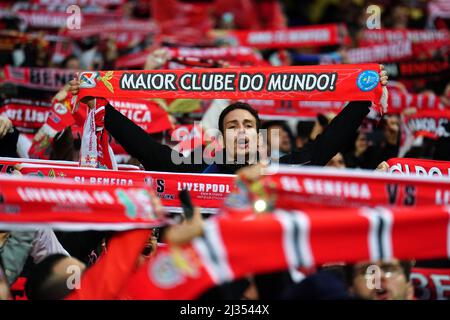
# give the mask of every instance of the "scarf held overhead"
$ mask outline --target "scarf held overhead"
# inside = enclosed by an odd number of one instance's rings
[[[2,175],[0,179],[0,228],[7,230],[12,227],[27,224],[31,227],[49,223],[54,227],[65,230],[102,230],[106,229],[117,230],[124,230],[132,228],[147,228],[159,225],[163,222],[156,216],[151,200],[151,192],[143,186],[138,187],[120,186],[104,186],[75,183],[69,180],[58,181],[40,178],[6,176]]]
[[[260,192],[252,196],[255,201],[260,198],[264,200],[276,208],[295,208],[302,209],[314,206],[320,207],[329,206],[372,206],[376,205],[391,206],[406,206],[411,207],[425,205],[450,205],[450,181],[444,178],[434,177],[403,176],[379,173],[370,171],[362,172],[350,170],[346,171],[323,168],[292,168],[281,166],[269,168],[268,173],[261,182]]]
[[[429,176],[450,177],[450,161],[441,161],[421,159],[405,158],[392,158],[387,161],[389,168],[389,173],[396,173],[404,175],[408,175],[412,174]]]
[[[380,68],[379,64],[365,64],[361,65],[340,65],[305,67],[230,68],[224,69],[196,69],[174,70],[140,71],[101,71],[83,72],[79,74],[80,88],[77,101],[84,97],[89,96],[107,98],[133,98],[138,95],[142,98],[176,98],[213,99],[217,98],[242,99],[269,99],[282,100],[286,99],[301,100],[328,100],[339,101],[346,100],[373,101],[378,103],[382,94],[382,89],[379,76]]]
[[[203,237],[196,238],[189,244],[183,247],[169,246],[158,251],[157,255],[138,270],[129,280],[120,297],[124,299],[194,299],[209,288],[241,278],[249,274],[268,273],[292,268],[317,266],[327,263],[389,260],[394,257],[400,259],[429,259],[441,257],[449,257],[450,252],[448,243],[450,214],[445,207],[433,206],[413,209],[409,208],[383,209],[355,208],[347,208],[320,210],[308,209],[303,211],[293,210],[277,210],[271,214],[245,219],[239,217],[219,216],[205,222]],[[261,254],[262,250],[268,254]]]
[[[187,189],[190,193],[192,198],[193,204],[202,208],[202,212],[207,213],[214,213],[221,205],[226,196],[230,194],[234,187],[234,176],[226,175],[214,175],[194,174],[168,173],[140,171],[123,171],[105,170],[89,168],[82,168],[42,165],[26,164],[22,164],[20,171],[23,175],[28,175],[44,177],[72,179],[76,182],[86,183],[98,185],[108,185],[137,187],[148,186],[152,187],[164,206],[169,210],[175,212],[180,212],[181,208],[178,194],[180,190]]]
[[[217,31],[213,32],[213,37],[226,39],[234,45],[253,47],[260,49],[270,49],[300,47],[309,47],[328,46],[348,43],[349,41],[345,25],[335,24],[329,24],[327,25],[321,25],[302,27],[273,30],[254,30],[222,31]]]

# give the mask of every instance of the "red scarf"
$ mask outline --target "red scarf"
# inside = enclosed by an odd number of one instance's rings
[[[55,99],[52,103],[51,110],[46,121],[39,131],[40,139],[36,140],[36,137],[33,141],[29,151],[28,152],[30,158],[41,159],[49,159],[54,138],[58,132],[62,132],[66,128],[75,124],[75,120],[71,112],[72,109],[71,102],[72,97],[70,93],[64,101],[60,102]]]
[[[399,61],[410,58],[413,58],[413,47],[411,42],[405,41],[399,41],[395,42],[382,44],[377,44],[366,47],[361,47],[348,50],[347,55],[348,63],[352,63],[356,64],[359,63],[382,62]]]
[[[379,173],[368,171],[363,172],[338,170],[325,168],[297,168],[293,169],[283,166],[278,168],[270,168],[261,183],[260,197],[270,204],[275,208],[285,208],[290,209],[295,208],[302,209],[314,207],[347,206],[370,206],[374,205],[395,206],[407,206],[442,205],[450,203],[450,180],[424,177],[402,176]]]
[[[181,248],[172,246],[159,250],[157,256],[142,267],[131,278],[119,298],[128,299],[194,299],[211,287],[241,278],[249,274],[273,272],[294,267],[310,267],[327,263],[369,261],[373,261],[395,257],[399,259],[425,259],[449,256],[447,240],[449,236],[450,215],[445,207],[391,209],[347,208],[323,210],[288,211],[278,210],[273,214],[246,218],[225,216],[205,221],[204,236]]]
[[[441,205],[450,203],[450,180],[421,177],[405,177],[368,171],[344,171],[332,169],[299,168],[293,169],[282,166],[277,169],[270,169],[269,174],[262,179],[260,189],[255,195],[251,195],[253,200],[263,199],[270,205],[277,208],[296,208],[354,206],[380,205],[397,206]],[[85,183],[107,185],[122,185],[139,187],[145,184],[152,186],[166,208],[172,211],[179,211],[180,204],[178,198],[178,192],[184,188],[188,189],[191,193],[193,204],[202,208],[204,212],[214,212],[223,205],[223,200],[234,191],[234,175],[219,175],[189,174],[136,171],[118,171],[68,167],[23,164],[20,172],[25,175],[34,175],[58,178],[62,177]],[[226,203],[232,207],[235,202],[238,210],[242,205],[242,201]]]
[[[124,230],[136,228],[147,228],[161,225],[162,221],[156,217],[150,200],[151,194],[149,190],[143,186],[138,187],[120,186],[105,186],[82,184],[67,180],[58,181],[40,178],[7,176],[4,175],[0,177],[2,203],[0,207],[0,228],[6,230],[18,225],[23,226],[27,224],[31,229],[39,225],[46,225],[50,223],[52,227],[65,230],[86,230],[90,229],[99,230]]]
[[[83,27],[79,29],[65,29],[61,34],[70,38],[79,39],[95,36],[100,36],[101,40],[114,39],[117,46],[120,49],[126,48],[131,43],[140,43],[147,37],[152,34],[156,34],[159,30],[158,26],[153,21],[124,18],[120,17],[119,19],[115,19],[113,24],[105,21],[101,22],[94,22],[88,25],[83,25]],[[100,29],[102,33],[98,33]]]
[[[42,101],[25,99],[11,98],[10,99],[6,99],[0,109],[0,114],[4,114],[10,119],[12,123],[20,132],[31,133],[35,133],[46,121],[52,107],[47,101]]]
[[[408,175],[412,174],[429,176],[450,177],[450,161],[439,161],[422,159],[402,158],[392,158],[386,161],[390,165],[389,172],[392,173],[398,173],[404,175]]]
[[[234,187],[234,176],[230,175],[202,174],[191,174],[139,171],[119,171],[88,168],[64,167],[56,165],[48,165],[22,164],[20,171],[23,175],[31,175],[45,177],[73,179],[73,181],[98,185],[127,186],[141,187],[145,185],[151,186],[166,208],[172,212],[181,212],[181,208],[178,195],[179,191],[183,189],[188,189],[191,194],[193,204],[202,208],[202,212],[207,213],[215,213],[222,205],[223,200],[231,193]]]
[[[372,101],[379,104],[382,94],[382,88],[379,82],[379,74],[380,68],[378,64],[366,65],[340,65],[305,67],[281,67],[251,68],[203,69],[168,70],[148,71],[115,71],[81,72],[79,78],[81,83],[78,101],[85,96],[103,97],[107,99],[114,98],[133,98],[137,95],[143,98],[184,98],[205,99],[224,98],[233,99],[269,99],[284,100],[289,99],[298,100],[339,101],[346,100]]]
[[[22,164],[29,164],[49,166],[66,167],[78,167],[80,163],[73,161],[62,161],[37,159],[21,158],[14,158],[0,157],[0,173],[10,173],[13,169],[15,165]],[[131,165],[125,164],[118,164],[119,171],[136,171],[140,170],[138,166]]]
[[[447,127],[450,120],[450,110],[421,110],[416,113],[410,116],[405,117],[405,122],[410,131],[416,136],[424,136],[429,138],[436,139],[440,137],[449,137],[450,134],[445,127],[446,125]]]
[[[225,47],[197,48],[179,47],[177,48],[168,48],[169,51],[172,58],[198,58],[228,61],[231,65],[258,65],[264,62],[260,54],[248,47]],[[126,55],[118,58],[115,65],[117,69],[120,69],[140,67],[144,66],[148,56],[150,54],[156,49],[154,47],[140,52]],[[167,67],[170,69],[174,69],[170,62]]]
[[[328,46],[340,44],[347,44],[349,41],[345,25],[335,24],[329,24],[327,25],[319,25],[284,29],[262,30],[240,30],[228,31],[224,34],[218,31],[215,35],[218,39],[224,38],[235,45],[254,47],[260,49],[269,49],[303,47],[309,47]]]
[[[450,269],[421,268],[413,268],[411,274],[411,279],[413,284],[415,288],[415,295],[418,299],[423,300],[450,300]]]
[[[53,68],[19,67],[13,67],[8,65],[4,69],[4,73],[5,77],[4,82],[11,83],[29,88],[42,89],[40,90],[58,91],[71,80],[73,79],[77,71],[71,70]]]
[[[450,44],[450,33],[446,30],[420,30],[422,29],[414,30],[413,29],[407,30],[383,29],[377,30],[365,30],[361,39],[360,44],[364,45],[376,43],[382,43],[400,41],[411,41],[415,43],[422,43],[428,45],[435,43],[437,47],[437,45]]]
[[[108,133],[104,127],[104,120],[106,100],[102,99],[95,99],[96,106],[89,111],[84,126],[80,152],[80,167],[87,167],[109,169],[117,170],[117,164],[114,157],[114,154],[109,144],[109,137]]]

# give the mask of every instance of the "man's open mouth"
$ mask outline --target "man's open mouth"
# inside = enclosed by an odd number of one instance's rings
[[[382,288],[383,289],[377,289],[376,292],[376,299],[379,300],[387,300],[388,298],[388,294],[387,290]]]
[[[247,148],[249,143],[249,139],[246,137],[239,137],[241,138],[237,138],[236,143],[237,143],[237,147],[242,149]]]

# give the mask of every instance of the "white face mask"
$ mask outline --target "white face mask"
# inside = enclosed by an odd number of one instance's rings
[[[271,159],[276,160],[280,159],[283,156],[287,154],[283,152],[282,152],[278,149],[274,150],[272,150],[271,153]]]
[[[25,60],[25,54],[23,50],[21,49],[17,49],[12,52],[13,62],[15,66],[20,66]]]

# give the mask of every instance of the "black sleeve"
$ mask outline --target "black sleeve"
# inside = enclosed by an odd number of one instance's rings
[[[15,127],[13,133],[7,133],[4,137],[0,139],[0,156],[5,157],[11,157],[15,158],[18,157],[17,152],[17,144],[19,136],[19,133]]]
[[[180,172],[196,172],[201,171],[202,167],[190,164],[190,159],[184,158],[181,154],[177,154],[179,159],[184,159],[184,163],[177,164],[172,161],[172,150],[171,148],[156,141],[145,131],[110,105],[108,104],[105,109],[105,125],[106,129],[130,155],[138,159],[142,164],[146,170],[153,171]]]
[[[324,166],[353,139],[355,133],[370,110],[371,101],[352,101],[334,118],[322,134],[318,135],[315,140],[309,143],[302,149],[287,155],[280,159],[280,163],[313,165],[320,166]]]

